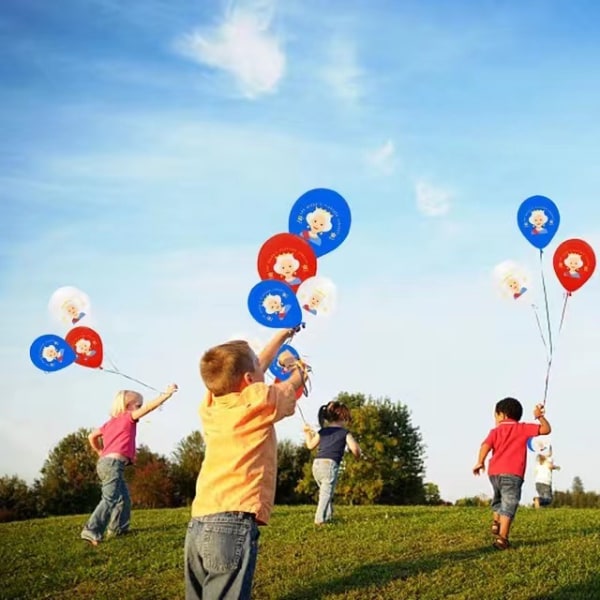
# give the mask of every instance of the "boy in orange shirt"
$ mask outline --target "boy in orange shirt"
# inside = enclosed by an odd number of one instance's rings
[[[257,357],[246,341],[231,341],[209,349],[200,360],[200,374],[208,390],[200,408],[206,447],[204,460],[197,480],[195,497],[185,542],[185,600],[205,599],[245,600],[250,598],[258,547],[259,525],[267,525],[274,502],[277,468],[277,444],[274,423],[295,413],[296,393],[307,380],[308,367],[289,352],[281,353],[278,362],[292,373],[286,381],[270,385],[264,383],[264,374],[284,343],[296,331],[292,330],[279,331]]]

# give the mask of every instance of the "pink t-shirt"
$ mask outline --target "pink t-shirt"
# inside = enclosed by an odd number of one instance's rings
[[[488,475],[512,474],[523,478],[525,473],[527,448],[527,440],[538,435],[540,426],[536,423],[521,423],[511,419],[507,419],[500,422],[497,427],[490,431],[484,442],[492,448],[493,454],[488,466]]]
[[[112,418],[100,427],[103,440],[103,448],[101,457],[111,454],[119,454],[134,462],[136,450],[135,441],[136,435],[137,421],[133,420],[131,412],[127,411],[117,416]]]

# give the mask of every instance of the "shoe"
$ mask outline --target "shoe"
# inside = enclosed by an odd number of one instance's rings
[[[90,530],[84,529],[81,533],[80,535],[81,539],[85,540],[93,546],[97,546],[101,540],[94,535]]]
[[[493,543],[493,547],[499,550],[506,550],[510,548],[510,544],[508,539],[498,535]]]

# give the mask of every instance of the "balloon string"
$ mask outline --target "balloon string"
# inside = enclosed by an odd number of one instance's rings
[[[549,307],[546,285],[544,274],[543,265],[543,251],[544,250],[540,249],[540,268],[543,291],[544,296],[546,316],[548,332],[549,353],[550,357],[550,363],[552,358],[553,352],[553,347],[552,332],[550,320]]]
[[[548,361],[545,382],[544,395],[542,404],[544,407],[546,403],[548,390],[550,373],[552,364],[553,356],[551,356]],[[568,299],[571,294],[569,293],[565,293],[564,300],[561,313],[560,324],[559,323],[558,333],[560,333],[563,327]]]
[[[299,411],[301,417],[304,423],[304,424],[308,424],[305,418],[301,408],[299,404],[296,404],[297,407]]]
[[[550,359],[548,352],[548,348],[543,332],[540,319],[539,317],[538,308],[535,304],[531,304],[535,317],[539,333],[546,351],[546,360],[549,361]]]
[[[135,382],[145,387],[154,391],[159,392],[159,390],[143,382],[128,375],[123,373],[117,369],[107,369],[100,367],[101,370],[108,373],[116,374]]]

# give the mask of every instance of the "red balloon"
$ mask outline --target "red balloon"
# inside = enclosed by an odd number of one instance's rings
[[[281,233],[273,236],[266,241],[260,249],[257,262],[258,272],[262,280],[273,279],[282,281],[291,287],[294,293],[303,281],[315,275],[317,270],[317,258],[313,249],[309,243],[299,236],[289,233]]]
[[[74,351],[76,355],[75,362],[80,365],[91,368],[97,368],[101,366],[103,358],[103,345],[99,334],[91,328],[82,326],[78,326],[70,330],[66,335],[65,340]]]
[[[574,292],[584,285],[592,275],[595,269],[596,263],[596,259],[595,254],[591,246],[583,240],[574,238],[562,242],[557,248],[554,254],[553,261],[554,270],[562,286],[570,293]]]
[[[296,390],[296,399],[300,400],[299,399],[303,396],[303,387],[301,387]],[[278,378],[277,377],[274,379],[274,383],[281,383],[282,381]]]

